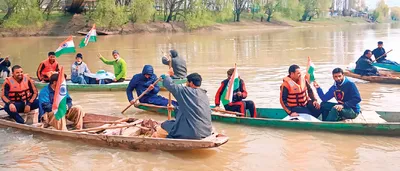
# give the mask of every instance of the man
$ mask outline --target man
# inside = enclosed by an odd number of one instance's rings
[[[186,86],[180,85],[175,84],[169,75],[173,75],[173,71],[169,70],[168,75],[162,75],[163,81],[163,86],[169,91],[170,91],[177,101],[178,101],[179,105],[175,111],[176,117],[175,115],[176,120],[169,120],[162,123],[161,126],[162,129],[158,128],[157,132],[163,132],[164,129],[168,133],[167,138],[190,139],[201,139],[210,136],[212,132],[211,114],[211,110],[208,98],[205,90],[200,88],[202,80],[201,76],[197,73],[193,73],[187,76]]]
[[[356,63],[356,67],[354,71],[354,73],[364,76],[380,76],[379,72],[376,67],[375,67],[371,64],[373,63],[371,59],[372,55],[372,52],[369,50],[365,50],[363,56],[362,56],[358,59]]]
[[[59,71],[59,66],[57,61],[56,60],[55,53],[53,52],[49,52],[48,55],[48,59],[45,60],[40,63],[39,66],[37,70],[37,76],[40,81],[45,82],[49,82],[50,76],[54,73]]]
[[[163,58],[162,56],[162,63],[166,65],[169,65],[169,61],[172,60],[172,65],[171,63],[174,73],[174,75],[170,77],[174,79],[181,79],[185,78],[187,74],[186,61],[182,58],[178,56],[178,52],[175,50],[170,50],[170,55],[166,55],[165,54]],[[166,56],[167,56],[169,57],[167,58]],[[172,58],[172,59],[170,58],[171,56]]]
[[[280,88],[281,95],[280,96],[280,102],[282,106],[286,113],[292,117],[299,116],[298,113],[302,113],[309,114],[317,118],[319,117],[320,113],[320,107],[309,84],[302,75],[300,69],[299,65],[291,65],[289,68],[289,75],[283,79],[283,82]]]
[[[112,53],[113,57],[116,60],[107,60],[100,54],[99,53],[99,57],[103,62],[104,64],[109,65],[113,65],[114,69],[114,73],[116,78],[112,81],[115,82],[121,82],[125,81],[127,73],[127,66],[125,60],[123,59],[119,56],[119,52],[116,50],[115,49]]]
[[[13,73],[12,77],[7,77],[4,82],[2,86],[1,97],[5,104],[4,109],[8,114],[10,116],[18,123],[23,124],[25,123],[24,119],[18,113],[27,113],[33,110],[38,108],[39,104],[38,99],[37,101],[38,93],[37,89],[35,86],[33,81],[27,75],[23,74],[23,70],[20,65],[16,65],[12,67],[12,73]]]
[[[79,52],[76,56],[76,61],[72,64],[71,71],[71,80],[73,83],[84,84],[89,84],[89,77],[88,79],[85,75],[85,73],[90,73],[90,71],[87,65],[83,61],[83,55],[80,53]]]
[[[70,121],[74,122],[75,128],[78,129],[82,129],[83,125],[83,118],[85,114],[80,106],[73,106],[72,104],[72,100],[68,93],[66,95],[67,99],[66,100],[68,109],[65,116],[63,117],[59,120],[57,120],[55,116],[54,111],[52,111],[52,107],[54,100],[55,93],[55,89],[57,84],[59,74],[54,74],[50,77],[50,81],[49,85],[45,87],[40,91],[39,96],[39,118],[41,118],[44,123],[49,125],[53,127],[58,130],[60,130],[67,131],[66,124],[66,119],[70,120]]]
[[[0,58],[0,77],[5,78],[10,76],[10,72],[9,67],[11,66],[11,62],[9,60],[9,56],[8,56],[4,58]]]
[[[233,91],[232,102],[229,103],[224,105],[225,110],[237,112],[242,113],[245,117],[246,115],[247,108],[250,112],[251,117],[257,117],[257,114],[255,105],[253,101],[249,100],[242,100],[247,98],[247,91],[243,80],[241,78],[239,82],[239,87],[235,90]],[[226,88],[228,85],[230,78],[234,72],[234,68],[232,68],[227,71],[227,74],[228,78],[222,81],[220,86],[215,96],[215,104],[217,108],[219,108],[221,97],[223,92]]]
[[[318,94],[322,101],[321,105],[322,115],[322,121],[337,121],[345,119],[355,119],[360,112],[360,105],[361,99],[360,94],[355,84],[346,78],[343,74],[343,70],[340,68],[335,68],[332,72],[333,78],[335,82],[333,86],[329,90],[325,95],[323,91],[318,84],[319,83],[314,82],[314,86],[317,90]],[[327,102],[334,97],[338,103],[333,103]]]
[[[145,103],[152,104],[160,106],[166,106],[168,105],[168,101],[169,100],[164,97],[157,95],[160,89],[158,85],[153,86],[152,84],[157,81],[157,77],[154,73],[154,68],[150,65],[145,65],[143,68],[142,73],[137,74],[133,76],[126,90],[127,97],[129,102],[134,105],[134,100],[132,91],[136,89],[136,92],[139,97],[144,91],[149,88],[149,92],[144,95],[138,100],[142,103]],[[176,101],[171,101],[172,106],[176,106],[178,105]]]
[[[386,53],[385,49],[383,47],[383,42],[381,41],[378,42],[378,47],[372,51],[372,53],[374,56],[377,63],[383,63],[387,64],[400,65],[396,62],[392,61],[386,59],[387,56]]]

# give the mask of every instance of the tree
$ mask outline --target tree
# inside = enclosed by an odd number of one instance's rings
[[[183,2],[186,2],[186,0],[165,0],[165,7],[164,20],[167,22],[169,22],[174,18],[172,17],[176,18],[176,15],[179,10],[181,10],[181,5],[185,3]]]
[[[271,18],[273,14],[279,6],[281,2],[281,0],[267,0],[267,1],[264,7],[265,11],[265,14],[267,14],[267,22],[270,22]]]
[[[91,18],[95,21],[96,25],[100,27],[111,28],[120,27],[128,22],[129,19],[125,13],[125,8],[124,6],[120,6],[115,4],[115,0],[98,0],[97,4],[96,9],[92,14]]]
[[[240,22],[240,16],[244,9],[245,9],[245,5],[247,4],[249,0],[233,0],[234,4],[234,9],[235,13],[234,20],[236,22]]]
[[[377,8],[376,8],[373,13],[373,17],[374,19],[372,20],[379,22],[383,22],[387,20],[389,16],[389,9],[388,4],[387,6],[384,0],[380,0],[377,4]]]
[[[132,8],[132,21],[134,22],[145,23],[151,20],[151,18],[155,12],[154,5],[154,0],[136,0],[131,4]]]
[[[304,6],[304,11],[302,16],[301,21],[306,21],[308,17],[308,21],[310,21],[314,16],[318,16],[318,14],[320,14],[324,11],[328,10],[331,4],[331,1],[329,0],[300,0],[300,1]]]
[[[2,19],[4,19],[2,24],[6,28],[16,28],[41,27],[43,23],[43,15],[39,8],[39,5],[37,1],[25,0],[7,0],[8,8],[6,16]]]
[[[392,7],[391,10],[391,19],[395,21],[400,21],[400,7]]]

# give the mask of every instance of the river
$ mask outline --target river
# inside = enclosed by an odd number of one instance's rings
[[[286,130],[226,124],[212,122],[218,131],[228,135],[230,139],[228,143],[215,149],[180,152],[166,152],[160,151],[140,152],[101,147],[44,136],[27,133],[16,129],[0,128],[0,170],[164,170],[400,170],[400,141],[396,138],[352,135],[306,131]],[[84,60],[93,72],[102,69],[113,72],[112,66],[106,66],[96,57],[99,52],[110,60],[112,50],[117,49],[128,64],[128,78],[140,72],[145,64],[153,64],[157,76],[167,72],[168,67],[161,63],[161,50],[176,49],[181,57],[186,59],[189,73],[198,72],[203,76],[203,88],[207,90],[210,102],[214,105],[214,96],[222,80],[226,78],[226,71],[236,63],[241,77],[245,82],[249,94],[248,99],[253,99],[258,107],[280,107],[279,98],[279,87],[291,64],[298,64],[305,71],[308,55],[316,65],[316,79],[326,91],[333,83],[331,72],[334,67],[345,68],[359,58],[365,49],[375,49],[379,40],[383,41],[386,50],[394,49],[387,58],[399,61],[400,52],[396,47],[400,38],[400,24],[381,24],[379,25],[367,25],[335,27],[303,28],[262,31],[215,32],[209,33],[144,34],[98,37],[98,42],[89,44],[86,48],[76,50],[83,53]],[[20,64],[29,75],[34,76],[39,62],[47,58],[47,53],[56,49],[66,37],[22,37],[18,38],[0,38],[0,50],[3,56],[10,54],[12,64]],[[362,110],[374,110],[399,111],[400,95],[400,86],[368,83],[363,81],[351,79],[356,82],[362,97]],[[86,112],[121,116],[120,112],[128,103],[124,92],[70,92],[74,103],[82,105]],[[132,108],[125,114],[141,118],[152,118],[162,122],[166,117]],[[65,68],[68,74],[75,55],[62,55],[58,60]],[[77,47],[82,36],[73,38]]]

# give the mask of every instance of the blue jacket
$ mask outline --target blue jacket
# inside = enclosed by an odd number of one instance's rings
[[[360,107],[359,102],[360,104],[361,100],[360,94],[356,86],[353,82],[350,81],[345,77],[343,81],[340,85],[334,84],[329,90],[326,94],[324,94],[322,89],[318,87],[317,91],[319,96],[323,102],[326,102],[335,97],[339,104],[341,104],[346,108],[351,108],[355,111],[353,112],[359,113],[360,111]]]
[[[150,65],[145,65],[141,73],[134,75],[129,83],[129,84],[126,90],[128,101],[130,101],[134,100],[132,91],[136,88],[136,94],[139,96],[152,84],[158,79],[156,75],[154,74],[154,70],[152,66]],[[157,96],[158,93],[160,89],[158,85],[155,85],[153,90],[144,95],[139,101],[143,103],[147,102],[147,99],[153,96]],[[146,78],[144,74],[147,74],[151,75],[150,78]]]
[[[377,68],[372,65],[372,60],[364,55],[359,58],[356,63],[356,67],[354,71],[354,73],[364,76],[379,76],[379,72],[378,72]]]
[[[388,55],[384,55],[386,52],[384,48],[383,47],[381,48],[377,48],[372,51],[373,56],[374,54],[375,59],[378,58],[377,61],[379,63],[385,60],[387,56]],[[380,56],[381,58],[379,58]],[[385,56],[382,56],[383,55]]]
[[[52,106],[53,104],[55,91],[50,87],[50,83],[49,85],[45,87],[40,91],[39,96],[39,117],[40,119],[42,115],[47,112],[51,112],[52,110]],[[68,108],[69,110],[72,106],[72,100],[68,93],[67,94],[67,102]]]

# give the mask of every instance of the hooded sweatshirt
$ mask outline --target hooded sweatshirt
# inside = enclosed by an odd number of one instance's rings
[[[154,74],[154,70],[152,66],[150,65],[145,65],[143,68],[142,73],[137,74],[133,76],[126,90],[128,101],[130,101],[134,100],[132,91],[136,88],[136,92],[137,96],[139,96],[152,84],[158,79],[156,75]],[[152,97],[153,96],[157,96],[158,93],[160,89],[158,85],[157,84],[153,87],[155,88],[149,92],[142,97],[142,98],[138,100],[142,103],[143,103],[147,102],[148,98]],[[150,78],[146,78],[144,74],[148,74],[151,75]]]
[[[354,112],[359,113],[360,111],[360,107],[359,102],[360,104],[361,100],[360,94],[355,84],[349,80],[345,77],[342,83],[338,85],[336,82],[334,84],[329,90],[326,94],[324,94],[322,89],[321,88],[317,88],[317,92],[319,96],[323,102],[326,102],[335,97],[339,104],[341,104],[346,108],[352,108]]]
[[[171,53],[172,61],[172,66],[174,73],[174,74],[172,77],[172,78],[177,79],[182,79],[186,78],[187,73],[186,62],[185,60],[178,56],[178,54],[175,50],[171,50],[170,53]],[[164,57],[162,57],[162,63],[166,65],[170,65],[169,64],[168,58]]]

